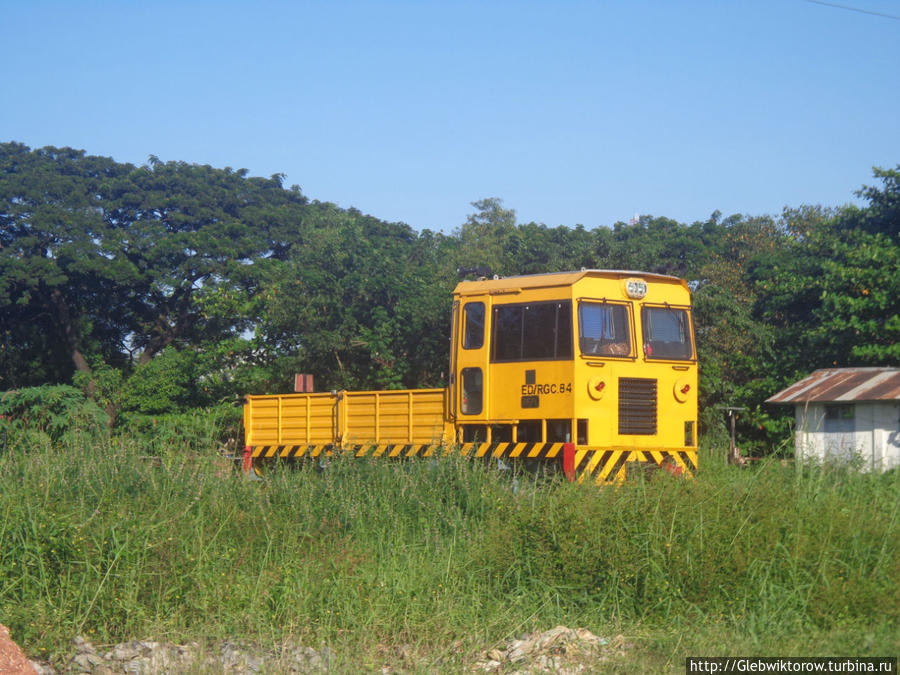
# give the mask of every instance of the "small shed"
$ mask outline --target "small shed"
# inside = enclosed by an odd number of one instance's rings
[[[766,403],[791,404],[795,406],[796,458],[833,462],[861,461],[861,469],[868,471],[883,471],[900,466],[900,368],[873,368],[842,368],[818,370],[768,399]]]

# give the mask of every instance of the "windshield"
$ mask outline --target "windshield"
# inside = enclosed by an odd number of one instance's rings
[[[676,360],[691,360],[693,356],[689,311],[682,308],[645,306],[642,309],[642,319],[644,351],[646,358]]]
[[[588,302],[582,302],[579,306],[579,329],[580,349],[583,354],[610,356],[628,356],[631,352],[631,333],[629,317],[629,311],[627,306],[608,303]]]

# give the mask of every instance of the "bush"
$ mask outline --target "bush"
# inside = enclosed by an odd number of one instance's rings
[[[86,435],[91,438],[98,438],[105,435],[108,423],[108,415],[79,389],[66,385],[45,385],[6,392],[0,396],[0,442],[9,447],[14,447],[19,444],[30,445],[44,445],[48,442],[57,442],[69,434]]]
[[[144,414],[133,412],[122,412],[118,418],[115,431],[116,435],[136,440],[151,454],[157,455],[166,450],[179,450],[191,452],[197,452],[231,443],[239,439],[242,410],[229,403],[221,403],[207,408],[193,409],[187,412],[162,414]]]

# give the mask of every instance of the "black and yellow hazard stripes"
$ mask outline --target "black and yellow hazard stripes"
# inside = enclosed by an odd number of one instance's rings
[[[552,459],[561,458],[565,443],[527,443],[495,442],[493,443],[464,443],[459,448],[459,452],[464,456],[478,458],[517,459]]]
[[[357,457],[376,457],[399,458],[428,457],[452,454],[456,452],[464,456],[476,458],[521,459],[551,459],[561,456],[564,443],[467,443],[457,447],[432,444],[363,444],[346,446],[342,448],[332,444],[322,445],[286,445],[254,446],[251,451],[251,457],[259,459],[297,459],[318,457],[323,454],[330,455],[340,450]]]
[[[572,454],[569,466],[563,467],[573,480],[591,480],[597,483],[613,483],[625,480],[630,470],[635,467],[643,470],[660,468],[677,475],[693,473],[697,467],[697,452],[692,449],[639,450],[620,448],[593,448],[561,443],[527,443],[495,442],[491,443],[467,443],[457,446],[448,446],[432,444],[365,444],[340,447],[332,444],[320,445],[282,445],[254,446],[247,449],[247,455],[257,461],[278,459],[287,460],[311,459],[343,452],[355,457],[381,457],[398,459],[422,457],[437,457],[456,453],[469,458],[515,460],[542,460],[563,465],[567,445]]]
[[[286,445],[256,446],[251,449],[251,456],[255,459],[294,459],[317,458],[323,455],[329,456],[339,451],[343,451],[356,457],[379,457],[398,458],[427,457],[442,453],[443,447],[435,444],[403,445],[358,445],[341,448],[333,444],[321,444],[319,445]]]
[[[579,481],[590,478],[597,483],[622,481],[627,477],[629,469],[635,466],[643,470],[649,468],[662,468],[675,475],[693,474],[697,467],[697,455],[695,450],[643,450],[586,448],[576,447],[574,451],[573,471]]]

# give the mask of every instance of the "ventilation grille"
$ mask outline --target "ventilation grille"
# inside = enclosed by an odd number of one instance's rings
[[[657,431],[657,380],[644,378],[619,378],[619,417],[618,434],[623,435],[655,435]]]

